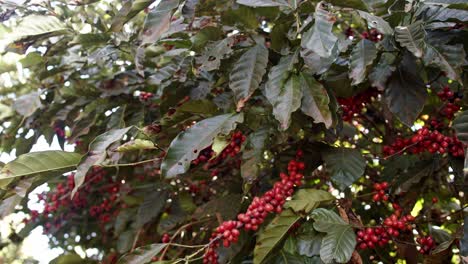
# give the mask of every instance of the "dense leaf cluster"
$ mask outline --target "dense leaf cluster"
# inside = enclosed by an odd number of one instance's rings
[[[68,252],[54,261],[76,263],[201,263],[205,253],[205,263],[389,263],[453,263],[468,262],[467,180],[464,174],[465,145],[468,141],[467,95],[468,5],[464,0],[185,0],[135,0],[131,1],[53,0],[49,1],[8,1],[0,7],[2,46],[0,65],[0,152],[16,153],[17,159],[0,167],[0,216],[21,210],[29,215],[23,225],[1,244],[18,243],[36,226],[44,226],[52,245]],[[50,187],[50,192],[38,195],[47,211],[32,211],[27,207],[28,195],[44,183]],[[62,148],[74,146],[74,151],[29,152],[40,138],[51,144],[56,139]],[[298,150],[306,169],[296,178],[284,174]],[[99,254],[78,257],[73,247],[96,248]],[[269,197],[265,206],[257,197]],[[239,232],[244,223],[251,226]]]

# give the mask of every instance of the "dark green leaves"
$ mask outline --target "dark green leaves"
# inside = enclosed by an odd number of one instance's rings
[[[100,135],[94,139],[91,143],[89,147],[89,151],[86,156],[82,158],[77,168],[77,171],[74,178],[75,186],[72,192],[72,198],[79,188],[84,182],[86,174],[92,166],[97,165],[104,161],[106,157],[106,151],[109,146],[115,142],[121,139],[132,127],[126,127],[128,128],[110,130]]]
[[[395,39],[399,42],[402,47],[405,47],[417,57],[422,57],[425,46],[424,37],[425,39],[425,32],[421,21],[419,21],[407,26],[399,26],[395,28]]]
[[[22,155],[5,165],[0,172],[0,177],[1,179],[14,177],[31,176],[42,174],[53,174],[57,175],[75,169],[80,160],[81,155],[77,153],[58,151],[44,151],[42,152],[35,152]]]
[[[118,262],[120,264],[144,264],[150,262],[152,258],[161,252],[166,246],[166,244],[152,244],[146,246],[140,247],[136,249],[132,252],[124,255]]]
[[[144,200],[138,209],[136,220],[136,224],[138,228],[142,227],[145,224],[149,222],[159,215],[166,204],[166,201],[168,197],[168,192],[163,190],[160,191],[154,190],[152,192],[146,195]]]
[[[392,74],[395,71],[396,67],[392,65],[393,61],[395,60],[395,56],[389,53],[383,53],[380,58],[379,62],[375,65],[368,77],[370,81],[372,86],[377,88],[382,91],[385,89],[387,80]]]
[[[332,32],[332,28],[337,18],[331,13],[324,9],[325,2],[320,2],[317,6],[314,14],[315,22],[312,28],[307,32],[303,35],[301,46],[314,52],[320,56],[326,58],[332,56],[332,51],[338,39]]]
[[[288,2],[285,0],[237,0],[236,2],[243,5],[255,7],[266,7],[285,6],[289,6]]]
[[[18,25],[19,26],[15,27],[10,35],[7,35],[7,39],[10,41],[14,41],[22,39],[27,37],[40,36],[48,36],[62,34],[66,32],[66,26],[60,19],[55,16],[29,15],[31,16],[24,17]]]
[[[226,135],[236,127],[236,123],[243,122],[243,114],[226,114],[206,119],[198,122],[190,128],[185,131],[180,133],[171,143],[167,152],[167,154],[161,166],[161,172],[163,177],[173,177],[179,174],[185,173],[189,167],[192,160],[196,158],[202,150],[211,145],[215,137],[220,134]]]
[[[426,100],[427,94],[424,82],[422,80],[417,73],[417,67],[410,56],[405,56],[402,62],[394,73],[393,73],[388,82],[387,88],[385,90],[384,98],[392,113],[396,115],[404,125],[411,127],[423,108]]]
[[[463,45],[452,45],[434,46],[427,44],[425,54],[423,59],[426,65],[432,65],[436,66],[440,69],[446,73],[447,77],[453,80],[459,80],[459,77],[461,70],[460,68],[464,62],[465,57],[466,57]]]
[[[280,129],[285,130],[289,127],[290,123],[291,114],[300,107],[302,95],[302,91],[299,76],[295,75],[290,77],[290,72],[293,68],[296,59],[296,55],[289,55],[281,59],[278,65],[272,67],[268,76],[268,80],[265,86],[265,95],[270,103],[273,105],[273,113],[275,117],[280,123]]]
[[[357,149],[343,148],[334,148],[327,150],[322,154],[328,170],[330,170],[332,179],[337,185],[340,190],[344,190],[352,184],[363,175],[365,170],[366,164],[365,160]]]
[[[316,189],[299,189],[290,201],[285,204],[285,208],[290,208],[297,213],[309,213],[320,205],[320,204],[330,202],[336,199],[335,197],[328,192],[322,190]]]
[[[375,16],[363,11],[359,10],[357,10],[359,16],[366,20],[369,27],[377,29],[380,32],[384,34],[389,35],[393,34],[393,30],[389,23],[382,18],[378,16]]]
[[[352,85],[356,85],[361,83],[365,80],[366,74],[366,70],[368,65],[372,64],[377,55],[377,50],[375,45],[373,42],[366,39],[362,39],[353,49],[351,53],[350,62],[350,70],[349,77],[353,79]]]
[[[167,0],[163,1],[160,1],[158,5],[153,8],[146,18],[145,21],[142,34],[142,44],[150,44],[156,42],[160,38],[162,34],[166,32],[169,28],[172,15],[174,9],[178,7],[180,1],[176,0]]]
[[[237,110],[242,109],[245,103],[259,86],[263,76],[265,74],[268,61],[268,51],[262,44],[258,44],[251,48],[240,57],[231,72],[230,77],[230,87],[233,91],[237,104]]]
[[[122,7],[114,18],[112,22],[112,24],[110,30],[117,32],[122,30],[123,25],[134,17],[140,12],[154,2],[154,0],[136,0],[134,1],[128,1],[124,3]]]
[[[461,141],[466,144],[468,144],[468,111],[463,111],[457,115],[454,121],[452,126],[455,130],[458,138]]]
[[[266,228],[260,234],[257,241],[254,251],[254,258],[253,263],[258,264],[262,263],[265,259],[280,242],[286,235],[288,231],[301,217],[296,215],[292,210],[287,209],[283,211],[280,215],[276,216]]]
[[[463,236],[461,240],[460,241],[460,253],[462,257],[465,262],[468,262],[468,216],[465,216],[464,221]]]
[[[307,115],[313,118],[315,123],[324,123],[327,128],[331,126],[333,121],[332,114],[328,104],[329,104],[330,100],[327,92],[323,85],[317,81],[314,78],[304,74],[301,74],[301,83],[303,96],[302,101],[301,110]]]
[[[320,232],[326,233],[325,237],[323,237],[320,252],[321,259],[326,263],[334,263],[335,261],[339,263],[347,263],[350,259],[356,245],[356,237],[354,232],[352,226],[347,223],[338,215],[332,211],[321,208],[314,210],[311,216],[314,220],[314,229]]]

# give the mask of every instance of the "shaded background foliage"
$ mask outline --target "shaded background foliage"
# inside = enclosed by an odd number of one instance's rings
[[[54,262],[156,263],[200,262],[212,230],[223,220],[233,219],[247,208],[253,197],[260,196],[273,186],[298,148],[304,152],[305,172],[304,183],[278,216],[270,215],[257,232],[241,232],[238,243],[217,249],[220,263],[395,263],[404,259],[408,263],[436,263],[461,262],[468,254],[466,233],[466,180],[464,174],[464,146],[468,125],[465,90],[468,79],[466,68],[468,4],[462,0],[372,0],[314,1],[269,0],[55,1],[5,1],[1,8],[3,54],[1,63],[0,110],[0,148],[3,153],[15,152],[18,159],[2,166],[0,174],[1,216],[22,210],[30,216],[3,244],[17,244],[36,226],[41,225],[50,238],[51,247],[63,248],[67,253]],[[391,214],[412,215],[411,230],[391,237],[391,242],[376,249],[363,248],[360,233],[366,227],[379,228]],[[76,151],[28,152],[41,136],[50,144],[56,138],[62,146],[74,145]],[[40,213],[27,208],[27,195],[45,182],[52,190],[38,196],[45,208]],[[75,245],[98,249],[98,254],[82,259],[72,250]],[[421,238],[431,236],[435,242],[426,250]],[[388,182],[388,188],[375,187],[380,182]],[[8,63],[8,57],[17,58],[19,63]]]

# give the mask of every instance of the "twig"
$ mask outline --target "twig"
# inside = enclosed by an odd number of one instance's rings
[[[133,242],[132,247],[130,251],[131,252],[133,252],[135,250],[137,242],[142,231],[142,228],[138,229],[137,233]]]
[[[170,246],[174,244],[173,241],[177,236],[180,233],[188,227],[192,226],[193,225],[207,221],[210,218],[205,218],[207,219],[204,219],[196,221],[186,224],[182,226],[172,235],[168,244],[167,247],[166,246],[161,254],[161,255],[160,259],[164,259],[164,257],[168,250]]]

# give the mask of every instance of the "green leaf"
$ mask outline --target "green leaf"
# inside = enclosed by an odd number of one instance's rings
[[[299,232],[296,237],[297,241],[296,248],[298,254],[309,257],[310,258],[314,256],[319,256],[320,252],[321,244],[324,234],[316,231],[313,227],[312,221],[304,223],[300,228]]]
[[[405,56],[402,62],[390,78],[384,94],[384,99],[389,107],[391,112],[397,116],[400,120],[403,123],[409,127],[411,127],[423,108],[426,100],[427,94],[426,88],[424,83],[417,73],[417,67],[414,62],[413,58],[409,56]]]
[[[383,53],[380,58],[378,63],[373,67],[372,71],[368,76],[372,86],[382,91],[385,90],[386,84],[389,78],[392,74],[395,71],[396,67],[392,65],[393,61],[395,60],[395,56],[389,53]]]
[[[353,252],[354,252],[356,244],[356,237],[354,232],[352,226],[347,223],[338,215],[332,211],[322,208],[318,208],[310,215],[315,221],[313,225],[316,230],[327,234],[325,236],[322,240],[320,255],[321,259],[326,263],[335,263],[335,261],[339,263],[347,263],[351,258]]]
[[[66,25],[58,18],[54,16],[30,15],[23,18],[17,26],[12,29],[12,34],[5,36],[10,42],[19,40],[27,37],[38,36],[42,36],[47,34],[47,36],[54,35],[62,34],[66,32]]]
[[[360,17],[366,20],[369,27],[377,29],[380,32],[386,35],[391,35],[393,34],[393,30],[389,23],[382,18],[378,16],[370,15],[372,14],[359,10],[357,10],[358,13]]]
[[[116,151],[121,152],[127,152],[141,150],[156,149],[155,145],[152,141],[148,140],[137,139],[130,141],[120,146],[116,149]]]
[[[268,50],[261,44],[257,44],[242,55],[236,63],[230,74],[230,87],[233,91],[237,104],[237,111],[240,111],[248,100],[259,86],[265,73],[268,62]]]
[[[112,20],[112,23],[110,29],[111,31],[118,32],[122,30],[124,24],[126,23],[134,17],[140,12],[156,0],[136,0],[134,1],[128,1],[124,3],[122,7]]]
[[[164,1],[160,1],[148,14],[145,20],[142,33],[142,44],[150,44],[154,43],[159,40],[163,33],[165,33],[169,28],[173,11],[179,4],[179,0],[166,0]]]
[[[330,100],[327,92],[323,85],[317,81],[312,77],[305,74],[301,74],[301,83],[303,96],[302,101],[301,108],[302,112],[309,116],[313,118],[315,123],[324,123],[327,129],[331,126],[333,122],[332,114],[329,105]]]
[[[202,65],[198,68],[202,71],[210,71],[215,70],[219,68],[221,64],[221,60],[228,56],[232,51],[233,39],[229,37],[213,43],[206,46],[204,51],[201,56],[197,59],[197,63]]]
[[[427,44],[426,47],[426,51],[423,60],[427,66],[432,65],[438,66],[440,69],[446,73],[447,77],[453,80],[460,80],[460,75],[459,77],[461,71],[460,67],[463,65],[466,55],[462,44],[456,45],[445,45],[438,47]]]
[[[364,174],[365,169],[366,165],[366,161],[357,149],[343,148],[331,148],[331,149],[324,151],[322,155],[324,160],[326,164],[326,168],[331,172],[331,177],[333,181],[337,184],[340,190],[344,190],[352,184]]]
[[[456,131],[457,137],[457,138],[465,144],[468,144],[468,111],[464,111],[459,113],[458,113],[456,117],[453,122],[452,128]]]
[[[152,192],[146,195],[143,202],[138,209],[136,217],[136,226],[139,228],[145,224],[151,221],[155,218],[161,213],[165,206],[167,201],[168,196],[168,192],[163,190],[161,191],[153,190]]]
[[[90,144],[88,153],[81,160],[77,168],[77,171],[74,177],[75,186],[72,192],[72,198],[78,190],[80,186],[84,183],[85,177],[87,173],[91,167],[99,164],[105,160],[106,156],[106,151],[109,146],[115,142],[121,139],[132,127],[126,127],[126,128],[110,130],[100,135],[93,140]]]
[[[282,130],[286,130],[289,126],[290,122],[291,113],[299,108],[302,95],[300,84],[300,80],[298,76],[289,77],[296,61],[296,54],[282,57],[277,66],[272,67],[269,73],[267,82],[265,86],[264,94],[273,107],[273,113],[275,117],[280,123]]]
[[[263,159],[264,151],[269,134],[269,129],[262,128],[257,130],[253,133],[248,136],[245,148],[242,153],[241,175],[245,182],[250,184],[257,178],[260,168],[261,163]]]
[[[365,79],[367,66],[371,65],[375,59],[377,55],[377,50],[375,45],[373,42],[366,39],[362,39],[353,49],[351,53],[350,60],[350,70],[349,77],[353,79],[352,85],[356,85],[362,83]]]
[[[190,165],[192,160],[198,156],[200,151],[211,145],[215,137],[220,134],[226,135],[236,127],[236,123],[240,123],[243,122],[243,114],[225,114],[203,120],[197,123],[188,129],[180,133],[171,143],[161,166],[161,170],[162,176],[170,178],[186,172]]]
[[[297,213],[304,213],[308,214],[309,213],[320,205],[320,204],[330,202],[336,199],[333,195],[328,192],[322,190],[316,189],[299,189],[296,193],[291,200],[287,201],[284,208],[290,208]]]
[[[336,20],[335,15],[330,12],[326,11],[323,6],[323,2],[320,2],[317,6],[314,14],[315,22],[309,31],[305,33],[302,39],[301,46],[316,53],[321,57],[326,58],[331,57],[334,46],[338,39],[332,32],[332,27]]]
[[[239,4],[248,6],[257,7],[268,7],[285,6],[289,6],[288,2],[285,0],[237,0],[236,2]]]
[[[15,177],[34,176],[41,174],[52,174],[57,175],[75,169],[80,160],[81,155],[77,153],[60,151],[43,151],[41,152],[34,152],[21,155],[16,159],[6,164],[0,171],[0,179]]]
[[[423,26],[422,21],[418,21],[408,26],[399,26],[395,28],[395,38],[397,42],[399,42],[402,47],[405,47],[417,57],[420,58],[422,57],[425,46],[424,37],[425,39],[425,32]]]
[[[166,246],[166,244],[159,243],[157,244],[152,244],[137,248],[131,253],[126,254],[119,259],[118,264],[142,264],[146,263],[151,262],[151,259],[162,251]]]
[[[271,222],[259,235],[254,251],[254,255],[253,264],[261,264],[266,258],[281,241],[287,235],[288,231],[295,223],[302,218],[289,209],[285,209],[281,214],[276,216]]]
[[[12,108],[17,112],[22,115],[22,116],[27,117],[31,116],[35,111],[41,107],[42,107],[42,104],[40,99],[41,91],[36,91],[38,92],[34,92],[24,95],[21,96],[14,101]]]
[[[0,121],[2,120],[10,117],[13,116],[14,113],[11,107],[8,106],[0,103]]]

